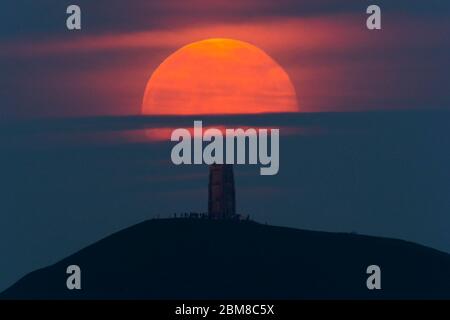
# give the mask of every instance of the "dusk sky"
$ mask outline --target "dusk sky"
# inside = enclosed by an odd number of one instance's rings
[[[170,132],[175,127],[191,127],[194,120],[206,120],[205,125],[274,126],[281,128],[279,175],[264,177],[259,175],[259,166],[235,166],[237,210],[260,222],[296,228],[337,232],[350,232],[403,239],[450,252],[450,116],[450,0],[376,0],[382,11],[382,29],[370,31],[366,26],[366,7],[375,2],[359,0],[245,0],[97,1],[18,0],[2,3],[0,13],[0,291],[28,272],[50,264],[114,232],[150,218],[192,211],[205,212],[207,205],[208,169],[206,165],[176,166],[170,162]],[[208,82],[211,69],[192,63],[164,74],[158,102],[172,113],[193,115],[189,117],[163,117],[163,109],[141,115],[144,96],[149,79],[161,63],[182,47],[209,38],[226,38],[246,42],[259,57],[241,55],[233,62],[252,65],[247,69],[226,69],[225,87],[234,78],[239,85],[248,84],[248,95],[259,87],[268,92],[257,92],[249,108],[225,117],[201,117],[182,110],[187,104],[181,90],[187,88],[191,78],[171,81],[184,72],[196,73],[192,80]],[[66,7],[78,3],[82,12],[82,31],[68,31],[66,27]],[[276,100],[285,103],[282,113],[276,114],[249,115],[249,109],[269,110]],[[207,109],[210,101],[197,94],[195,103]],[[265,66],[271,66],[271,79],[264,77]],[[172,65],[177,66],[190,59],[188,54]],[[275,94],[271,92],[281,84],[282,90]],[[213,93],[225,97],[227,90]],[[230,95],[239,88],[230,86]]]
[[[254,0],[234,1],[133,1],[132,5],[122,1],[77,1],[82,9],[82,31],[68,32],[65,25],[67,1],[14,1],[3,5],[0,26],[0,61],[2,72],[1,118],[19,117],[113,115],[139,114],[146,82],[159,64],[169,55],[186,44],[209,38],[231,38],[248,42],[262,49],[282,66],[290,76],[297,93],[300,110],[306,112],[338,111],[359,111],[389,109],[448,108],[450,104],[448,92],[450,43],[448,33],[450,4],[446,1],[377,1],[382,9],[382,32],[372,32],[366,29],[366,9],[370,1],[352,0],[343,2],[331,0],[320,1],[306,0],[258,1]]]

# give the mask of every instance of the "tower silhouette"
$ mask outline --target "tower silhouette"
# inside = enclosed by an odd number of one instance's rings
[[[208,214],[211,219],[229,219],[234,217],[236,213],[235,208],[235,193],[233,169],[233,165],[221,164],[214,164],[209,166],[209,181]]]

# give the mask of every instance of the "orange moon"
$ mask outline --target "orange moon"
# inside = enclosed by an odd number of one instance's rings
[[[149,79],[145,91],[142,107],[142,114],[150,115],[244,114],[255,113],[299,112],[295,90],[287,74],[279,64],[263,51],[255,46],[242,41],[218,38],[203,40],[189,44],[179,49],[162,62]]]

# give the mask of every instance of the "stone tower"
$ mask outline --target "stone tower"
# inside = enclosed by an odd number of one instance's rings
[[[211,219],[230,219],[234,217],[236,213],[235,208],[235,194],[233,170],[233,166],[225,164],[214,164],[209,166],[209,183],[208,214]]]

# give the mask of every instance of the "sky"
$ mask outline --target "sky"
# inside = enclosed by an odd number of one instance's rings
[[[446,1],[376,1],[382,11],[382,30],[370,31],[366,28],[366,8],[372,1],[265,0],[121,1],[116,0],[76,1],[82,11],[82,31],[71,32],[66,29],[66,7],[75,2],[50,0],[17,0],[1,4],[0,18],[0,291],[27,273],[55,262],[114,232],[150,218],[184,212],[207,210],[207,166],[174,166],[170,161],[171,144],[167,135],[175,127],[189,127],[197,117],[140,116],[147,81],[162,62],[183,46],[208,38],[230,38],[246,42],[262,50],[289,76],[296,94],[299,112],[292,114],[232,115],[225,117],[201,117],[207,126],[276,126],[281,128],[279,175],[261,178],[258,166],[235,166],[237,212],[250,215],[256,221],[297,228],[338,232],[351,232],[402,239],[450,252],[450,168],[450,115],[450,33],[450,3]],[[165,136],[148,135],[149,130],[162,129]]]
[[[204,39],[221,37],[246,41],[260,48],[279,63],[289,75],[297,93],[300,109],[305,112],[344,111],[361,111],[387,109],[448,108],[450,99],[447,93],[449,78],[449,63],[447,58],[450,51],[448,11],[450,6],[447,1],[378,1],[382,11],[382,31],[369,31],[366,27],[366,8],[371,2],[351,0],[345,1],[284,0],[280,1],[215,1],[197,0],[187,3],[183,1],[133,1],[132,5],[124,1],[77,1],[82,10],[82,31],[69,32],[65,25],[67,1],[16,1],[3,4],[0,25],[0,61],[2,72],[1,119],[17,118],[139,114],[146,83],[157,66],[169,55],[184,45]]]

